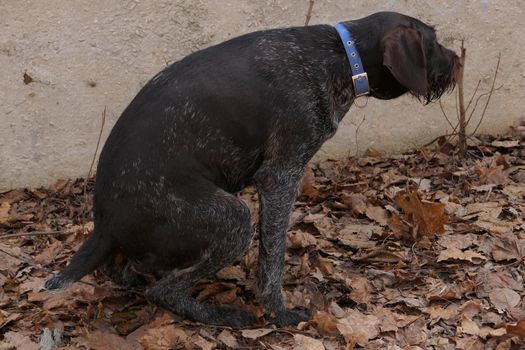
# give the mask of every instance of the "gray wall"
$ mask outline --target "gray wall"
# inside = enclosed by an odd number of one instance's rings
[[[94,151],[101,121],[101,112],[108,107],[105,137],[123,109],[148,79],[169,63],[201,48],[250,31],[279,26],[302,25],[309,0],[140,0],[115,1],[53,0],[0,0],[0,189],[52,183],[57,178],[81,176],[86,174]],[[481,91],[487,91],[498,52],[503,54],[498,84],[504,85],[494,96],[480,132],[503,132],[525,115],[525,17],[523,1],[483,0],[375,0],[371,1],[317,0],[311,23],[330,23],[364,16],[379,10],[394,10],[417,17],[436,26],[442,42],[458,51],[460,38],[464,38],[468,56],[466,71],[467,92],[472,91],[478,79],[482,80]],[[343,157],[356,152],[356,128],[365,116],[357,136],[360,152],[369,147],[382,151],[399,151],[420,145],[450,130],[437,105],[423,106],[409,96],[387,102],[370,100],[366,108],[352,107],[336,137],[323,148],[319,157]],[[454,119],[454,95],[445,97],[445,105]],[[34,80],[28,84],[24,84],[24,72]]]

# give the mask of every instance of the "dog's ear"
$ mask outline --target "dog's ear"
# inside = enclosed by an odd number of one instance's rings
[[[387,32],[381,43],[383,50],[383,64],[388,68],[399,83],[418,95],[426,95],[428,90],[426,63],[426,59],[423,44],[423,38],[419,31],[411,27],[400,25]]]

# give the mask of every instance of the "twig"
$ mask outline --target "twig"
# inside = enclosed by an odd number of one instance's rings
[[[366,118],[366,114],[364,114],[362,119],[358,126],[356,127],[355,134],[356,153],[356,158],[359,154],[359,151],[358,136],[359,131],[364,122],[365,122]]]
[[[452,123],[448,117],[446,113],[442,104],[441,99],[439,99],[439,105],[443,115],[447,121],[448,123],[454,131],[452,132],[454,132],[458,125],[457,125],[454,127]]]
[[[314,4],[314,0],[310,0],[309,5],[309,7],[306,15],[305,26],[308,26],[312,15],[312,12]]]
[[[68,234],[72,233],[72,231],[64,230],[60,230],[58,231],[38,231],[22,233],[7,234],[3,235],[0,236],[0,240],[7,239],[17,238],[22,237],[27,237],[44,236],[55,235]]]
[[[467,105],[465,110],[468,111],[470,106],[473,101],[473,100],[477,93],[481,83],[481,78],[478,82],[476,87],[470,99],[469,98],[469,103]]]
[[[458,113],[459,121],[458,144],[458,154],[461,159],[465,158],[467,149],[466,138],[466,129],[467,125],[466,120],[466,113],[464,97],[464,74],[466,53],[466,49],[464,46],[464,41],[462,41],[461,46],[461,58],[460,56],[461,65],[458,83],[459,115]]]
[[[82,205],[80,213],[81,213],[81,221],[82,227],[84,230],[85,214],[87,203],[87,183],[89,180],[95,162],[99,147],[105,123],[107,107],[105,105],[102,115],[102,121],[98,138],[95,151],[93,155],[92,161],[83,186],[84,199]]]
[[[471,112],[467,121],[467,125],[469,123],[473,116],[473,115],[475,112],[478,104],[482,98],[489,95],[490,93],[490,91],[479,95],[476,99],[476,103],[475,101],[473,109]],[[497,91],[503,87],[503,85],[500,86],[494,89],[494,91]]]
[[[476,127],[470,136],[474,135],[478,129],[484,117],[489,103],[495,89],[494,90],[496,78],[498,74],[501,57],[501,53],[499,53],[493,80],[489,94],[485,105],[483,110],[479,121]]]

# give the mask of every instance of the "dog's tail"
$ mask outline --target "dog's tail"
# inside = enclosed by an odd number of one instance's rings
[[[112,240],[108,235],[104,235],[96,226],[94,231],[82,245],[72,258],[70,263],[66,266],[64,270],[47,280],[44,287],[49,290],[62,289],[79,280],[84,276],[92,272],[109,258],[112,252],[113,248]]]

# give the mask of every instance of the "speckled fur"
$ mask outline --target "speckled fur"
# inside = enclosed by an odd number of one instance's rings
[[[50,290],[65,287],[106,262],[104,270],[119,282],[134,281],[133,270],[154,274],[159,279],[145,291],[149,301],[187,318],[206,323],[236,326],[250,325],[256,320],[247,312],[229,307],[205,304],[191,297],[190,288],[201,279],[211,277],[220,269],[238,260],[251,243],[250,214],[246,204],[231,194],[254,183],[260,195],[260,235],[257,286],[266,308],[268,319],[280,325],[290,325],[306,319],[305,315],[287,310],[284,305],[281,289],[284,265],[285,240],[289,216],[305,166],[325,141],[334,135],[341,120],[354,101],[351,74],[344,49],[333,26],[320,25],[308,27],[277,29],[248,34],[195,53],[161,71],[143,88],[124,112],[111,133],[100,156],[94,197],[95,230],[64,270],[45,283]],[[373,98],[392,99],[410,90],[399,83],[382,63],[382,39],[399,25],[417,29],[425,42],[424,50],[428,56],[428,80],[443,82],[453,87],[457,56],[444,48],[435,48],[435,35],[431,28],[412,18],[393,13],[379,13],[360,20],[345,22],[355,38],[369,78]],[[115,254],[123,254],[130,261],[122,270],[125,279],[115,275],[115,267],[107,264]],[[435,91],[444,92],[447,86],[441,86]],[[409,91],[417,96],[422,92]]]

